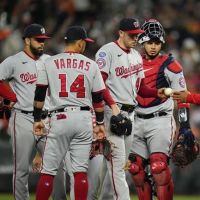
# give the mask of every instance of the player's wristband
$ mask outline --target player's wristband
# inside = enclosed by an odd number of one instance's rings
[[[96,116],[96,123],[97,125],[101,125],[104,124],[104,112],[95,112]]]
[[[100,121],[96,121],[96,124],[99,125],[103,125],[104,123],[104,121],[98,122]]]
[[[33,115],[34,119],[34,122],[38,122],[42,120],[41,119],[42,110],[43,109],[34,107]]]

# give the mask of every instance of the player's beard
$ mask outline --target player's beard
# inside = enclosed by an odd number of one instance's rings
[[[145,50],[145,54],[149,57],[148,58],[152,60],[158,56],[159,55],[159,51],[157,54],[152,54],[154,55],[148,54]]]
[[[36,48],[31,45],[30,46],[30,50],[33,55],[37,57],[41,57],[39,56],[43,55],[44,51],[43,49],[38,49]]]

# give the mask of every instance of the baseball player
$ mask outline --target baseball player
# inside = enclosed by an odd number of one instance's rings
[[[133,140],[131,151],[129,158],[130,163],[129,172],[131,173],[136,189],[139,200],[152,200],[152,194],[153,186],[149,183],[151,182],[148,178],[146,168],[150,167],[150,171],[152,175],[158,200],[173,200],[173,191],[174,187],[170,169],[169,168],[169,157],[175,133],[176,127],[173,115],[174,102],[172,98],[170,98],[163,100],[156,98],[144,98],[139,95],[137,98],[138,104],[135,110],[135,120]],[[139,43],[143,45],[144,52],[143,63],[145,76],[144,81],[149,87],[154,88],[169,87],[174,90],[181,91],[186,89],[185,81],[181,65],[175,60],[171,54],[162,54],[160,53],[162,46],[165,42],[164,37],[164,31],[162,25],[157,20],[151,19],[143,24],[141,28],[145,31],[139,37]],[[188,104],[179,104],[179,118],[181,127],[185,127],[189,126],[188,115]]]
[[[110,121],[111,115],[117,115],[121,112],[126,115],[131,115],[133,112],[137,103],[136,99],[137,93],[141,94],[142,96],[153,97],[163,97],[163,90],[151,89],[145,86],[143,81],[144,75],[142,58],[138,52],[133,48],[137,45],[138,34],[145,32],[140,29],[139,23],[137,19],[129,18],[125,18],[120,21],[119,30],[119,37],[116,42],[111,42],[107,44],[100,48],[96,54],[96,61],[102,74],[104,81],[106,85],[106,89],[103,94],[104,99],[107,105],[105,107],[105,121],[106,131],[108,139],[112,142],[114,146],[112,154],[112,161],[106,161],[108,170],[112,185],[113,191],[113,198],[119,200],[126,200],[130,199],[129,190],[126,180],[125,173],[123,169],[125,161],[125,147],[124,136],[118,136],[114,134],[110,131]]]
[[[13,149],[13,194],[15,200],[29,200],[28,184],[29,168],[32,158],[32,154],[35,146],[41,144],[41,138],[36,138],[33,133],[32,126],[33,128],[33,104],[34,94],[37,77],[37,67],[41,65],[40,63],[44,61],[49,56],[43,54],[44,48],[44,44],[45,40],[49,38],[45,33],[45,28],[38,24],[31,24],[25,28],[23,36],[24,44],[24,49],[18,53],[5,59],[0,65],[0,81],[8,80],[10,85],[12,89],[16,95],[17,101],[13,107],[8,129],[11,136]]]
[[[58,167],[68,151],[70,152],[71,165],[74,178],[74,192],[75,200],[86,200],[88,189],[87,172],[89,156],[93,134],[92,113],[90,108],[94,107],[97,125],[95,128],[96,138],[102,139],[105,135],[104,124],[104,107],[102,93],[105,87],[100,71],[96,63],[82,54],[85,50],[86,42],[93,42],[93,40],[87,37],[85,29],[80,26],[69,27],[65,35],[65,52],[53,56],[45,61],[42,69],[38,74],[38,78],[34,101],[34,124],[33,129],[35,135],[42,135],[44,126],[41,120],[41,114],[44,103],[47,86],[50,91],[50,101],[52,104],[50,128],[47,138],[43,159],[43,166],[41,172],[41,176],[37,186],[36,197],[37,200],[48,200],[52,190],[52,185],[54,177],[57,173]]]

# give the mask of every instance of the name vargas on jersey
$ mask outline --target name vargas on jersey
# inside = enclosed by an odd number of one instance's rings
[[[83,60],[73,59],[61,59],[63,58],[54,60],[54,62],[58,70],[59,69],[70,68],[79,69],[87,71],[89,70],[91,63],[87,61]]]

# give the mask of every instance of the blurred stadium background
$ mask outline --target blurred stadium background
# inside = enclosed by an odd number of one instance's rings
[[[180,62],[183,66],[189,91],[200,92],[200,1],[198,0],[112,0],[18,0],[0,0],[0,62],[8,56],[20,51],[23,46],[23,42],[21,36],[25,26],[31,23],[39,23],[45,26],[48,34],[53,38],[46,43],[46,52],[51,55],[63,51],[63,37],[66,27],[70,25],[83,25],[89,31],[89,35],[95,39],[96,43],[88,46],[86,53],[89,57],[94,58],[95,53],[101,46],[107,42],[114,40],[118,22],[123,17],[137,17],[142,24],[145,19],[154,18],[158,19],[163,25],[166,31],[166,44],[163,51],[172,53]],[[172,166],[175,185],[175,194],[200,195],[200,160],[197,160],[187,168],[181,169]],[[1,154],[0,159],[0,193],[6,192],[11,192],[12,184],[12,154],[10,137],[7,135],[6,130],[1,128],[2,126],[0,121],[0,150]],[[197,137],[199,137],[200,125],[200,107],[191,106],[191,123]],[[30,179],[30,191],[34,192],[38,176],[39,175],[31,174]],[[131,191],[133,191],[131,180],[129,180]]]

